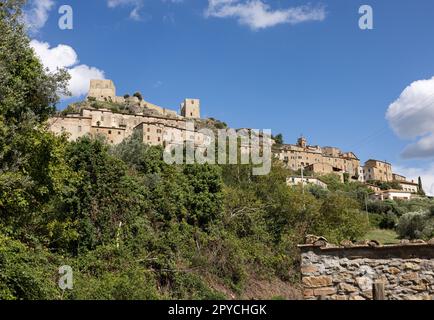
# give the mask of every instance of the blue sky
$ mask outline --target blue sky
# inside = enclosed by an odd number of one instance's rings
[[[434,191],[434,139],[430,136],[434,130],[434,107],[427,106],[419,113],[416,106],[434,91],[434,42],[431,38],[434,31],[434,2],[430,0],[349,0],[309,1],[311,7],[303,7],[306,21],[291,20],[286,14],[294,14],[294,9],[308,4],[305,0],[222,0],[168,0],[114,0],[76,1],[33,0],[30,7],[46,12],[46,19],[31,32],[31,37],[51,50],[62,44],[76,53],[74,65],[85,65],[90,70],[103,72],[105,77],[115,81],[119,95],[140,91],[148,101],[176,110],[185,97],[201,98],[203,115],[224,120],[232,127],[271,128],[274,133],[282,133],[287,143],[294,143],[300,134],[304,134],[311,144],[332,145],[355,152],[362,161],[375,158],[392,162],[399,171],[412,177],[423,175],[427,189]],[[58,6],[68,4],[74,9],[74,30],[60,30],[58,26]],[[361,30],[358,25],[359,7],[367,3],[374,9],[374,30]],[[260,3],[258,15],[253,14],[247,6],[253,2]],[[213,2],[221,2],[211,14],[206,14]],[[405,93],[406,87],[419,80],[427,80],[417,83]],[[386,112],[393,102],[390,118],[386,119]],[[422,119],[427,119],[422,128],[416,131]],[[397,109],[401,112],[398,118],[394,117]]]

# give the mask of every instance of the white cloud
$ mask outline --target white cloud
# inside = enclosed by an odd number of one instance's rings
[[[65,45],[59,45],[56,47],[50,48],[49,43],[32,40],[30,44],[36,53],[43,63],[45,67],[52,71],[56,71],[57,68],[63,68],[70,67],[78,63],[78,57],[75,51],[72,47]]]
[[[48,19],[49,13],[52,9],[54,5],[54,0],[31,0],[28,5],[28,8],[24,12],[24,21],[30,31],[34,33],[38,31],[43,27],[44,27]]]
[[[143,0],[107,0],[107,4],[109,8],[114,8],[124,6],[132,6],[133,8],[129,16],[132,20],[134,20],[138,21],[142,19],[140,11],[142,9],[143,5]]]
[[[434,196],[434,164],[431,164],[427,169],[398,166],[394,165],[394,171],[407,177],[407,180],[413,180],[417,183],[419,177],[421,177],[423,185],[424,190],[427,195]]]
[[[144,14],[143,15],[142,10],[144,6],[144,1],[146,0],[107,0],[107,4],[109,8],[126,7],[132,7],[132,9],[129,15],[130,19],[137,21],[150,20],[151,18],[150,14]],[[179,4],[184,2],[184,0],[158,0],[164,3],[171,4]]]
[[[161,88],[159,87],[163,86],[163,82],[160,80],[158,80],[154,85],[153,87],[156,88]]]
[[[430,79],[415,81],[403,91],[398,99],[389,106],[386,117],[394,132],[401,138],[405,139],[418,140],[405,148],[402,154],[403,158],[429,158],[434,157],[434,77]]]
[[[240,24],[249,26],[252,30],[257,30],[275,26],[279,24],[289,24],[293,25],[304,22],[311,21],[323,21],[326,17],[326,12],[324,6],[318,6],[314,7],[309,5],[274,10],[263,0],[208,0],[208,7],[205,13],[205,17],[228,18],[235,18]]]
[[[66,68],[71,76],[69,84],[69,90],[73,97],[79,97],[87,94],[89,87],[89,81],[92,79],[104,79],[105,77],[104,71],[83,64],[79,64],[78,56],[74,49],[70,46],[61,44],[56,47],[50,47],[49,43],[32,40],[30,44],[45,67],[51,71],[55,71],[59,68]]]

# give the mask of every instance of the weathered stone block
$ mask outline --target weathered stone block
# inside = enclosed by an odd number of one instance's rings
[[[303,289],[303,294],[304,298],[309,298],[314,297],[314,293],[313,289],[305,289],[304,291]]]
[[[384,273],[385,272],[395,275],[400,273],[401,271],[401,270],[395,267],[390,267],[386,269],[384,269]]]
[[[403,281],[414,281],[418,280],[418,274],[415,272],[410,272],[408,273],[403,274],[400,276],[400,280]]]
[[[347,293],[356,292],[358,289],[355,287],[349,284],[345,283],[340,283],[339,285],[339,289],[342,290]]]
[[[326,287],[331,285],[332,283],[332,277],[330,276],[314,276],[310,277],[304,277],[302,281],[304,286],[311,288]]]
[[[302,274],[306,274],[315,273],[319,271],[319,268],[317,266],[313,265],[306,265],[301,268],[301,272]]]
[[[404,266],[405,269],[416,270],[420,270],[420,266],[414,263],[407,262],[409,263],[405,263]]]
[[[326,288],[322,288],[314,289],[314,295],[319,297],[320,296],[327,296],[332,295],[337,293],[337,292],[336,288],[332,287],[328,287]]]
[[[371,290],[372,288],[372,280],[368,277],[358,277],[356,280],[357,283],[360,289],[363,291]]]

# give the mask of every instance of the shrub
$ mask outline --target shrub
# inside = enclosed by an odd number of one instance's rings
[[[140,102],[141,101],[143,100],[143,97],[141,93],[139,92],[135,92],[133,96],[138,98]]]
[[[401,217],[398,223],[397,230],[398,233],[401,238],[412,239],[428,239],[434,236],[434,220],[428,212],[413,212],[405,214]]]

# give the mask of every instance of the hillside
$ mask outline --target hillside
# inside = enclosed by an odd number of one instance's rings
[[[300,255],[297,246],[310,234],[325,236],[332,244],[346,240],[356,241],[365,237],[368,231],[379,228],[397,230],[401,238],[429,237],[434,233],[433,202],[426,198],[406,203],[366,201],[369,190],[362,183],[347,181],[343,184],[336,175],[324,176],[330,188],[287,186],[287,178],[291,173],[277,160],[273,161],[269,175],[257,176],[252,175],[253,164],[223,165],[195,164],[169,165],[164,161],[162,147],[145,145],[136,133],[116,145],[109,145],[102,139],[85,136],[71,142],[65,134],[55,135],[47,129],[47,120],[55,114],[61,94],[66,94],[69,75],[65,70],[47,71],[31,50],[20,12],[22,2],[10,1],[7,8],[0,6],[0,167],[0,300],[105,300],[198,299],[300,299]],[[136,109],[134,105],[89,101],[71,105],[65,112],[78,112],[83,108],[106,108],[114,111],[132,113],[153,111]],[[226,124],[213,118],[200,121],[202,127],[225,128]],[[63,283],[65,272],[73,277]]]

